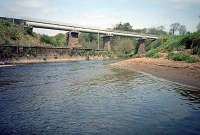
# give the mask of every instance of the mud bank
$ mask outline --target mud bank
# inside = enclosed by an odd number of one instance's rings
[[[126,69],[129,70],[143,72],[162,78],[179,83],[186,85],[192,86],[193,87],[200,88],[200,63],[191,64],[189,63],[178,62],[172,61],[165,59],[160,59],[140,58],[133,58],[135,59],[130,59],[118,62],[110,65],[111,67],[116,68]]]

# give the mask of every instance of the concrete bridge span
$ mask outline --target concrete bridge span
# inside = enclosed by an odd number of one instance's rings
[[[78,43],[79,33],[82,32],[90,33],[94,33],[98,34],[98,45],[99,43],[100,35],[103,35],[101,36],[103,39],[103,45],[104,49],[109,50],[110,50],[110,43],[112,39],[112,36],[118,36],[131,37],[138,38],[139,43],[145,44],[140,40],[144,41],[145,39],[149,39],[154,40],[158,39],[158,37],[153,35],[141,34],[136,33],[132,32],[119,31],[109,30],[105,30],[97,28],[93,28],[76,25],[67,24],[49,21],[40,20],[36,19],[22,18],[16,18],[0,17],[0,19],[4,19],[12,21],[13,23],[17,23],[23,25],[35,28],[39,28],[55,30],[62,30],[67,32],[66,37],[67,35],[68,43],[68,47],[74,48],[81,47]],[[100,49],[99,47],[98,49]]]

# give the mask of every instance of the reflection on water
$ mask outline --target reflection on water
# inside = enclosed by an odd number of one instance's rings
[[[185,100],[189,100],[191,104],[192,103],[196,103],[197,105],[200,104],[200,90],[198,89],[196,89],[192,88],[194,89],[188,88],[187,89],[185,88],[180,86],[176,88],[173,89],[177,91],[176,92],[181,94],[185,99]]]
[[[0,68],[0,134],[17,134],[21,135],[32,134],[114,134],[118,135],[131,134],[180,134],[184,135],[191,134],[200,134],[200,91],[198,90],[189,88],[156,78],[139,73],[123,70],[108,68],[109,61],[89,61],[85,62],[81,62],[57,63],[26,65],[22,66]]]

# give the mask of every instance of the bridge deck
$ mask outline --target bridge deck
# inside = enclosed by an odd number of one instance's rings
[[[24,22],[27,26],[29,26],[37,28],[51,29],[56,30],[73,31],[82,32],[95,33],[108,35],[112,36],[114,35],[118,36],[133,37],[139,38],[152,39],[158,39],[158,36],[153,35],[141,34],[136,33],[132,32],[119,31],[107,30],[100,29],[96,28],[85,27],[83,26],[60,23],[51,21],[46,21],[37,19],[21,18],[20,19],[14,18],[0,17],[1,18],[7,19],[11,19],[20,21]]]

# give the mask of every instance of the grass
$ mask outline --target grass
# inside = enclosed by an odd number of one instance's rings
[[[184,61],[188,63],[193,63],[198,62],[198,59],[190,55],[181,53],[176,53],[172,52],[168,54],[168,59],[170,59],[176,61]]]
[[[161,39],[156,40],[146,46],[147,54],[146,52],[146,57],[156,58],[160,58],[162,56],[159,54],[164,53],[168,54],[168,59],[176,61],[184,61],[190,63],[194,63],[199,61],[200,60],[196,57],[200,56],[200,33],[196,32],[193,33],[184,35],[173,36],[169,35],[161,38]],[[187,49],[190,49],[191,51],[189,55]],[[195,58],[194,56],[195,54]]]
[[[147,51],[158,48],[161,44],[162,44],[160,39],[156,40],[145,46],[147,47],[145,48]]]
[[[149,50],[146,54],[145,56],[147,57],[154,58],[160,58],[159,50],[157,49],[151,49],[153,50]]]

